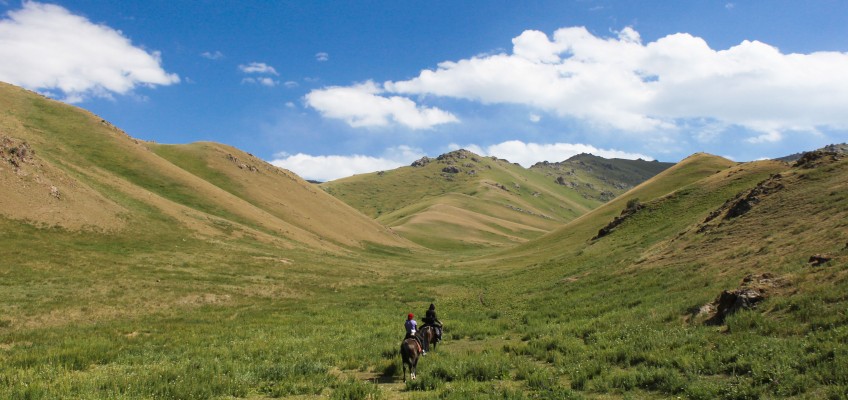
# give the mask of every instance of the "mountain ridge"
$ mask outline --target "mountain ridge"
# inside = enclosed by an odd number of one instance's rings
[[[608,200],[596,194],[610,192],[609,198],[616,196],[610,190],[623,194],[625,186],[604,178],[601,173],[602,165],[621,171],[620,175],[633,175],[632,181],[624,178],[624,182],[639,182],[651,173],[633,174],[634,164],[649,170],[663,170],[671,164],[639,161],[592,159],[590,166],[574,165],[580,170],[581,184],[566,185],[545,169],[561,168],[561,164],[541,163],[535,167],[527,168],[496,157],[484,157],[464,149],[447,152],[434,158],[424,157],[405,167],[345,178],[320,184],[324,190],[379,221],[410,240],[432,249],[457,249],[478,250],[486,248],[511,246],[539,236],[583,214]],[[630,170],[625,170],[617,166],[630,162]]]

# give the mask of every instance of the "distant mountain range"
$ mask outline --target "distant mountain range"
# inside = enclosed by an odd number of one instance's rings
[[[441,250],[473,249],[509,246],[538,237],[584,214],[673,165],[669,163],[614,159],[609,160],[584,153],[558,163],[541,162],[527,169],[503,159],[481,156],[466,150],[459,150],[432,158],[424,157],[408,166],[389,171],[359,175],[321,184],[327,192],[389,227],[402,236],[426,247]]]

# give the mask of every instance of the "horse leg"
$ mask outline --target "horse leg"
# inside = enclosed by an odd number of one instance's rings
[[[411,372],[412,380],[415,380],[416,378],[417,365],[418,357],[416,357],[412,360],[411,365]]]

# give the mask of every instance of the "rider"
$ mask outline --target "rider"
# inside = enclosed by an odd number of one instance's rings
[[[411,313],[409,313],[406,320],[404,325],[406,330],[406,334],[405,339],[411,338],[415,338],[419,345],[423,349],[424,347],[421,339],[416,335],[417,327],[417,323],[414,319],[414,315]],[[426,354],[425,350],[422,354]]]
[[[425,316],[422,320],[426,326],[428,325],[433,326],[436,330],[436,342],[439,342],[441,340],[442,332],[442,323],[438,319],[435,310],[435,306],[431,303],[428,310],[426,311]]]

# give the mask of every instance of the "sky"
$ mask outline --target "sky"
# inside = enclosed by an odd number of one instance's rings
[[[848,4],[843,0],[797,1],[615,1],[611,0],[445,1],[148,1],[74,0],[51,2],[0,0],[0,79],[94,112],[137,138],[172,144],[212,141],[234,146],[310,180],[328,181],[355,174],[398,168],[424,156],[432,157],[461,148],[528,166],[541,161],[559,162],[584,151],[598,156],[675,162],[700,151],[742,161],[772,158],[848,141]]]

